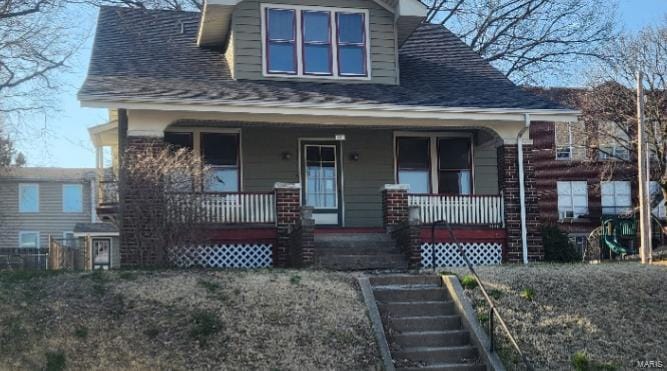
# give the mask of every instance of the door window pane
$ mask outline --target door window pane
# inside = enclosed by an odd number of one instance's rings
[[[19,184],[19,212],[39,212],[39,186],[36,184]]]
[[[63,212],[68,213],[79,213],[83,211],[83,190],[82,185],[78,184],[68,184],[63,186]]]
[[[306,145],[305,149],[306,157],[306,205],[321,209],[326,208],[332,209],[337,208],[337,176],[335,147],[331,146]]]
[[[269,72],[296,73],[296,15],[294,10],[286,9],[267,9],[266,13],[267,23],[267,63]]]

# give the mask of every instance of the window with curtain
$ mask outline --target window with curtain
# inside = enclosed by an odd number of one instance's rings
[[[200,139],[202,156],[204,161],[210,168],[205,190],[211,192],[240,192],[240,186],[239,135],[227,133],[202,133]]]
[[[587,181],[557,181],[557,190],[559,219],[574,218],[588,214],[588,202]]]
[[[601,182],[601,196],[602,214],[622,214],[628,212],[632,209],[631,189],[631,185],[629,181],[608,181],[604,182]]]
[[[278,73],[297,74],[296,29],[296,10],[292,9],[266,8],[266,56],[268,73]]]
[[[406,184],[410,186],[409,193],[431,193],[430,180],[430,153],[429,138],[409,137],[397,138],[397,156],[398,184]]]
[[[468,138],[440,138],[438,141],[438,193],[447,194],[468,195],[472,194],[472,170],[471,147],[471,140]]]

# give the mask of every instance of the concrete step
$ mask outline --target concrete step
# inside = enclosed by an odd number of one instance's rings
[[[421,367],[399,367],[395,369],[398,371],[486,371],[487,369],[485,365],[480,363],[462,363],[454,364],[448,363],[450,364],[434,364]]]
[[[420,316],[407,317],[391,318],[388,324],[389,328],[399,332],[412,331],[434,331],[457,330],[462,329],[461,317],[457,314],[453,315]]]
[[[365,242],[389,242],[393,243],[393,240],[389,234],[385,233],[315,233],[314,238],[314,243],[350,242],[362,243]]]
[[[315,246],[315,255],[319,256],[340,255],[369,255],[392,254],[400,254],[400,250],[393,246],[376,246],[363,245],[359,246],[349,246],[345,247],[337,246]]]
[[[432,316],[453,315],[457,314],[455,308],[453,301],[423,301],[421,302],[378,302],[378,306],[381,312],[387,315],[391,318],[402,317],[427,316]]]
[[[407,260],[403,254],[382,254],[380,255],[342,255],[322,256],[316,258],[316,264],[322,268],[337,270],[369,270],[390,269],[403,270],[407,269]]]
[[[404,288],[398,287],[383,288],[377,287],[373,289],[374,295],[377,301],[386,302],[404,302],[427,301],[441,301],[448,300],[449,296],[445,289],[441,287],[428,287],[424,288],[418,287],[408,287]]]
[[[441,286],[442,282],[440,277],[436,275],[414,275],[416,274],[409,275],[381,275],[371,276],[369,280],[372,286],[390,286],[395,285],[400,286],[433,284],[434,285]]]
[[[407,348],[393,352],[395,360],[408,360],[415,363],[428,365],[437,364],[445,364],[478,363],[478,352],[474,346],[466,345],[467,346],[444,347],[419,347]]]
[[[402,348],[415,347],[438,347],[459,346],[470,345],[470,333],[466,330],[454,330],[452,331],[427,331],[403,332],[394,336],[394,342]]]

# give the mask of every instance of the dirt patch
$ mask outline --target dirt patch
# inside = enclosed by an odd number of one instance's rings
[[[376,347],[364,304],[352,278],[342,274],[306,271],[267,270],[263,271],[196,271],[75,273],[23,275],[0,273],[0,364],[9,369],[43,369],[50,359],[53,364],[54,354],[62,355],[67,369],[143,370],[148,369],[213,369],[217,370],[256,369],[260,370],[333,369],[375,369],[379,367]]]
[[[583,353],[597,369],[636,369],[638,361],[658,361],[667,362],[664,351],[667,347],[667,266],[645,266],[635,263],[613,263],[596,265],[573,264],[569,265],[539,264],[526,267],[509,265],[498,267],[478,267],[477,271],[523,350],[538,369],[573,369],[572,362],[577,352]],[[464,290],[474,303],[481,321],[485,324],[489,316],[478,288]],[[509,369],[519,369],[517,357],[508,351],[506,342],[503,351],[499,352]],[[463,277],[468,271],[463,269],[457,269],[453,271]]]

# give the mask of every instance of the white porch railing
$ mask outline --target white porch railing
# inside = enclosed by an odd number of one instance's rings
[[[462,195],[413,194],[408,194],[408,206],[419,206],[420,219],[423,223],[428,224],[441,220],[445,220],[452,224],[485,225],[489,225],[504,226],[504,206],[502,196]]]
[[[172,201],[174,201],[176,215],[181,214],[181,218],[186,217],[177,211],[181,208],[195,207],[192,212],[197,214],[194,218],[201,223],[240,224],[271,224],[275,223],[275,205],[273,193],[185,193],[172,195]]]

